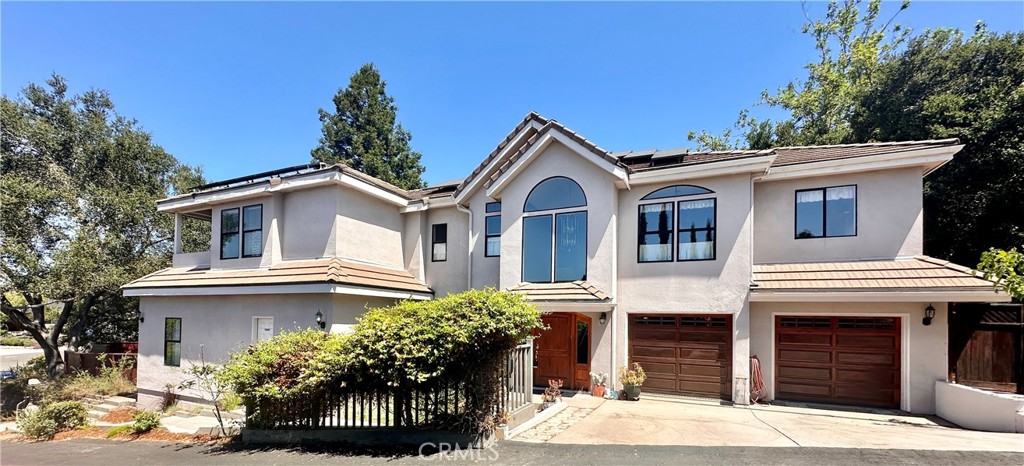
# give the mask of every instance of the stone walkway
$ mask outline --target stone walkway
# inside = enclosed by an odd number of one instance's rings
[[[594,411],[593,409],[580,408],[570,406],[548,420],[516,436],[513,440],[526,442],[541,443],[546,442],[558,434],[564,431]]]

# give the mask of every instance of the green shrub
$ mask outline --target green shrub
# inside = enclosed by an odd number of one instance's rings
[[[465,403],[477,403],[466,410],[466,418],[452,421],[463,429],[473,431],[486,431],[494,426],[492,401],[500,386],[499,371],[508,352],[542,326],[539,311],[520,295],[488,289],[470,291],[430,301],[404,301],[390,307],[369,310],[361,317],[352,334],[343,336],[328,334],[318,330],[287,332],[252,345],[245,351],[232,354],[220,375],[222,381],[233,388],[253,415],[263,403],[308,405],[307,400],[324,398],[329,390],[412,390],[435,383],[456,383],[475,395]],[[259,413],[260,417],[276,415],[272,413]]]
[[[17,346],[32,347],[35,341],[30,338],[20,337],[6,335],[4,336],[0,336],[0,346]]]
[[[76,401],[66,401],[47,405],[37,410],[19,412],[17,423],[20,429],[29,437],[39,439],[51,439],[59,432],[77,428],[87,423],[87,415],[85,406],[81,403]]]
[[[242,401],[238,394],[232,391],[230,391],[223,394],[220,402],[222,410],[229,411],[233,411],[237,409],[242,406]]]
[[[139,434],[147,432],[159,426],[160,424],[161,417],[160,413],[151,411],[139,411],[134,417],[135,421],[132,426],[134,433]]]
[[[126,395],[136,392],[136,385],[130,380],[123,376],[124,371],[134,366],[134,358],[125,358],[120,360],[115,364],[101,368],[99,374],[95,376],[84,372],[49,382],[44,391],[43,402],[48,403],[81,399],[88,396],[103,396]]]

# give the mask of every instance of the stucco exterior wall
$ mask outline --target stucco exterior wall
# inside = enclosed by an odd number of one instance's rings
[[[321,294],[296,294],[291,295],[192,296],[184,297],[143,297],[140,301],[140,309],[144,317],[139,329],[139,350],[138,373],[139,403],[141,407],[151,408],[159,405],[166,384],[178,385],[183,378],[181,368],[188,367],[189,360],[199,361],[200,346],[207,362],[222,362],[229,353],[243,348],[253,341],[254,317],[274,317],[275,332],[313,327],[315,323],[315,313],[320,309],[327,319],[333,319],[327,327],[335,331],[344,331],[354,324],[356,317],[364,312],[367,306],[381,306],[391,304],[393,300],[368,297]],[[164,366],[164,324],[167,317],[181,317],[181,367]],[[198,392],[179,394],[199,398]]]
[[[428,209],[426,228],[424,234],[424,244],[426,271],[426,284],[434,290],[436,297],[443,297],[451,293],[456,293],[467,289],[468,271],[468,215],[458,210],[454,207]],[[433,224],[447,224],[447,250],[446,261],[432,261],[432,251],[431,230]]]
[[[635,186],[629,191],[622,191],[619,202],[618,301],[616,320],[616,358],[620,366],[628,363],[628,322],[630,313],[698,314],[719,313],[733,315],[733,373],[734,401],[741,403],[747,401],[749,386],[737,383],[736,378],[747,378],[749,373],[749,325],[747,297],[751,278],[751,182],[748,174],[740,174],[680,182]],[[712,197],[716,199],[716,259],[705,261],[642,263],[638,261],[638,228],[640,199],[658,189],[677,184],[692,184],[707,188],[715,193],[675,199],[700,199]]]
[[[885,259],[923,254],[922,174],[921,168],[907,168],[756,183],[754,190],[754,263],[769,263]],[[795,190],[848,185],[857,185],[857,236],[850,237],[795,239]]]
[[[404,267],[402,233],[404,226],[404,219],[396,206],[350,189],[338,190],[338,205],[336,221],[336,235],[338,256],[398,267]]]
[[[751,306],[751,355],[757,355],[761,363],[763,377],[772,399],[775,395],[774,315],[852,315],[901,317],[901,408],[914,413],[935,414],[935,382],[947,379],[947,304],[938,302],[931,303],[937,310],[930,327],[922,324],[923,310],[929,303],[776,303],[753,302]]]
[[[337,252],[336,224],[335,219],[338,209],[339,189],[333,185],[286,193],[284,197],[283,245],[283,256],[284,260],[311,259],[334,256]]]
[[[477,289],[488,287],[499,287],[501,263],[500,257],[485,257],[485,248],[486,244],[485,229],[486,216],[495,215],[486,213],[486,204],[495,201],[486,196],[486,189],[482,189],[471,195],[468,208],[473,213],[471,237],[472,247],[472,288]],[[508,221],[502,216],[502,245],[506,242],[505,232],[508,228]],[[505,215],[505,204],[500,215]]]
[[[211,269],[229,269],[267,267],[272,265],[275,255],[274,248],[280,246],[278,226],[281,224],[273,221],[274,213],[280,211],[275,208],[275,204],[282,201],[281,196],[268,196],[262,198],[246,200],[241,202],[218,205],[212,208],[211,231],[210,265]],[[238,208],[241,217],[242,207],[262,204],[263,251],[261,257],[241,257],[234,259],[221,259],[221,246],[220,242],[221,234],[221,210]],[[239,233],[239,241],[241,242],[242,236],[240,228]]]
[[[607,293],[613,289],[614,240],[618,192],[614,185],[615,177],[560,143],[554,142],[535,157],[533,161],[519,172],[501,194],[502,208],[502,237],[499,284],[502,289],[516,285],[522,281],[522,265],[523,209],[527,196],[538,183],[553,176],[564,176],[577,182],[586,194],[587,208],[569,209],[565,211],[587,210],[587,281]]]

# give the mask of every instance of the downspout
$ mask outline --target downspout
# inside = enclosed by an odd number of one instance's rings
[[[468,215],[467,242],[467,290],[472,289],[472,254],[474,246],[472,233],[473,229],[473,211],[464,207],[460,204],[456,203],[456,209]]]

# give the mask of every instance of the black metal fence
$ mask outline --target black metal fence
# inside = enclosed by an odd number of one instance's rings
[[[496,413],[510,413],[532,408],[532,344],[525,343],[515,348],[509,355],[506,363],[499,368],[501,384],[494,400],[477,400],[481,394],[474,392],[464,380],[443,380],[432,384],[415,387],[387,387],[375,390],[353,390],[341,387],[332,392],[297,402],[287,403],[265,401],[256,406],[247,407],[246,427],[258,429],[347,429],[370,428],[449,428],[470,410],[480,406],[492,406]]]

